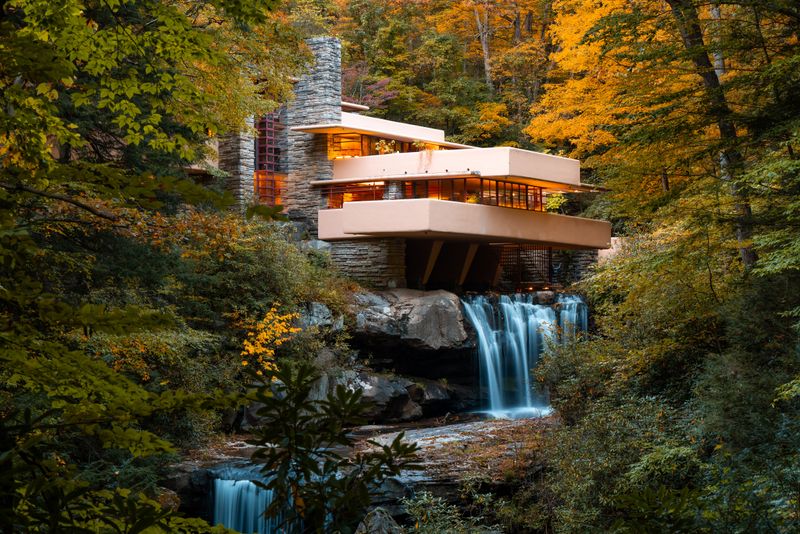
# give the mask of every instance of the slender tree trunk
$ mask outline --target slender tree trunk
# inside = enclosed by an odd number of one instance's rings
[[[714,63],[714,67],[718,78],[721,78],[725,73],[725,64],[724,57],[720,50],[716,50],[712,52]],[[715,1],[710,4],[710,11],[711,17],[715,22],[715,30],[718,31],[718,28],[721,22],[721,12],[719,3]]]
[[[542,87],[547,81],[550,72],[554,66],[554,61],[551,60],[551,55],[556,48],[552,40],[548,39],[547,32],[551,23],[552,17],[552,1],[548,0],[543,3],[542,7],[541,28],[540,26],[539,39],[544,44],[545,60],[543,73],[535,79],[531,96],[530,97],[530,104],[532,105],[537,102]]]
[[[767,42],[763,34],[760,14],[758,4],[752,4],[752,10],[754,18],[754,24],[763,56],[767,65],[772,65],[772,59],[767,46]],[[793,148],[791,144],[791,134],[786,134],[786,141],[787,151],[791,159],[795,159],[795,156]],[[772,84],[771,87],[772,95],[775,103],[778,104],[781,100],[781,96],[778,91],[776,85]]]
[[[754,4],[752,7],[754,18],[754,22],[757,33],[759,38],[759,42],[766,62],[768,65],[772,63],[771,57],[767,47],[766,39],[765,39],[762,31],[761,18],[759,10],[757,4]]]
[[[669,176],[665,167],[662,170],[661,177],[661,181],[662,189],[665,193],[670,191],[670,187]]]
[[[495,92],[492,78],[492,74],[490,56],[490,37],[489,8],[488,3],[484,1],[484,7],[482,16],[477,6],[474,7],[475,18],[482,50],[486,85],[491,93]]]
[[[691,0],[667,0],[677,24],[685,48],[703,82],[709,105],[709,113],[714,117],[723,147],[720,154],[720,178],[728,184],[735,203],[735,229],[741,258],[745,269],[750,270],[754,265],[757,258],[750,242],[753,233],[752,226],[752,212],[747,193],[733,180],[743,165],[743,159],[737,147],[737,134],[731,111],[718,75],[709,57],[705,44],[696,7]]]

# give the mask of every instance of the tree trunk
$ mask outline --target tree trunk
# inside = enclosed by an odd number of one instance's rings
[[[552,40],[548,38],[547,32],[552,20],[552,1],[548,0],[543,3],[542,8],[541,25],[539,35],[539,39],[544,45],[545,59],[544,68],[544,72],[534,80],[533,89],[529,98],[531,106],[538,101],[539,94],[543,85],[547,83],[548,76],[555,64],[551,57],[556,48]]]
[[[718,75],[708,55],[699,21],[697,10],[691,0],[667,0],[677,24],[684,46],[704,85],[706,96],[710,106],[709,113],[715,120],[723,147],[720,153],[720,178],[728,184],[735,203],[735,230],[742,262],[746,270],[752,269],[757,258],[750,242],[753,233],[752,226],[752,211],[746,192],[736,184],[734,178],[743,165],[743,159],[737,147],[737,134],[731,111]]]
[[[490,38],[489,7],[487,2],[484,2],[483,18],[477,6],[474,7],[475,18],[482,50],[486,84],[491,94],[495,91],[492,79],[492,75],[490,57]]]
[[[714,67],[718,78],[721,78],[725,73],[725,66],[724,57],[720,50],[716,50],[712,53],[714,61]],[[715,22],[716,30],[721,22],[721,12],[719,4],[717,1],[711,3],[710,10],[711,17]]]

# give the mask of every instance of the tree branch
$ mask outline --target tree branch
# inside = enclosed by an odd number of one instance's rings
[[[88,204],[68,196],[57,193],[53,193],[47,192],[27,186],[23,184],[16,184],[16,185],[0,182],[0,187],[9,190],[18,190],[27,192],[39,196],[68,203],[85,210],[98,217],[115,222],[119,220],[119,217],[115,215],[96,208]]]

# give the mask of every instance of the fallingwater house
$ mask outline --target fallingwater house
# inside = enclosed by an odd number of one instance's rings
[[[312,70],[295,84],[295,100],[277,112],[254,122],[256,135],[245,134],[225,137],[219,142],[219,167],[229,174],[228,186],[241,206],[256,203],[285,206],[284,213],[310,238],[328,242],[333,263],[345,274],[358,281],[377,288],[407,287],[425,289],[511,290],[544,287],[570,277],[579,277],[582,269],[597,258],[597,250],[610,247],[611,225],[607,222],[545,212],[547,194],[593,190],[580,183],[580,163],[576,160],[507,147],[477,148],[445,141],[444,131],[361,115],[368,107],[341,101],[341,47],[337,38],[321,37],[307,41],[317,60]]]

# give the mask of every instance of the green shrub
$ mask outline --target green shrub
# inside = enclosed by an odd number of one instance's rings
[[[363,422],[362,415],[366,409],[359,390],[351,391],[340,385],[323,400],[313,400],[311,395],[319,375],[309,362],[299,362],[294,365],[283,364],[281,369],[271,369],[256,377],[262,382],[250,398],[263,406],[256,413],[262,420],[251,443],[258,447],[252,459],[263,463],[262,471],[268,478],[268,482],[258,484],[274,492],[274,500],[265,513],[273,517],[282,514],[285,519],[284,528],[289,532],[352,532],[363,517],[370,502],[370,496],[387,477],[399,475],[402,469],[416,469],[416,445],[404,442],[402,432],[388,445],[368,442],[374,448],[344,456],[355,443],[347,428]]]
[[[610,527],[617,498],[639,488],[646,482],[637,477],[641,470],[655,471],[652,461],[657,450],[664,451],[675,432],[675,416],[662,400],[629,398],[619,400],[605,399],[594,403],[591,410],[576,424],[555,429],[547,438],[541,450],[547,469],[538,500],[550,503],[551,509],[544,512],[551,514],[555,529],[560,532],[577,532]],[[690,479],[692,472],[680,472],[687,466],[684,457],[672,467],[659,466],[657,470],[669,473],[674,480]],[[653,484],[658,487],[659,481],[654,479]],[[634,465],[639,469],[631,473]]]
[[[480,525],[484,517],[464,517],[457,505],[449,504],[441,497],[437,497],[426,491],[416,493],[412,498],[406,498],[401,501],[410,517],[409,531],[422,534],[469,534],[489,531],[491,528]]]

